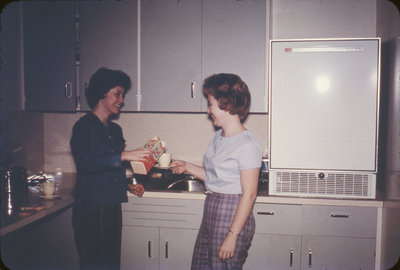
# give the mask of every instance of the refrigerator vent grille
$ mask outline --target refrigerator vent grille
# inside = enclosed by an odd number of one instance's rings
[[[289,171],[270,171],[270,194],[291,195],[314,197],[337,197],[360,198],[375,198],[375,188],[374,175],[369,174],[337,173],[325,173],[322,179],[319,176],[319,172]]]

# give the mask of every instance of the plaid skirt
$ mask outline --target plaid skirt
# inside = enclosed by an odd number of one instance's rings
[[[255,230],[255,222],[253,213],[251,213],[243,229],[240,233],[237,240],[234,256],[230,259],[225,261],[221,261],[218,256],[221,245],[226,237],[231,225],[239,203],[241,196],[240,194],[229,194],[211,193],[206,196],[202,221],[195,245],[192,260],[191,270],[204,270],[241,269],[247,257],[248,252]]]

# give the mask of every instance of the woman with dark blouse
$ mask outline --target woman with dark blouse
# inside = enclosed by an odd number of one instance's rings
[[[80,259],[80,269],[112,270],[120,268],[121,238],[122,221],[121,202],[127,202],[127,190],[136,195],[142,196],[144,189],[142,185],[134,185],[126,177],[126,170],[130,165],[129,161],[147,159],[152,154],[150,150],[143,148],[125,152],[125,142],[121,127],[110,120],[118,115],[124,103],[124,98],[131,85],[131,79],[122,71],[100,68],[91,78],[85,94],[91,111],[79,119],[74,125],[70,143],[77,170],[77,182],[75,192],[75,204],[73,210],[73,222],[75,241]]]

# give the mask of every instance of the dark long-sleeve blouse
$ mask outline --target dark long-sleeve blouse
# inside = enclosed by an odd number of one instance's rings
[[[125,142],[121,127],[117,124],[110,121],[107,128],[93,113],[89,112],[78,120],[73,127],[72,136],[70,143],[72,153],[76,164],[77,174],[77,182],[75,190],[76,201],[77,203],[93,205],[108,205],[127,201],[127,186],[129,182],[125,175],[125,170],[129,163],[121,161],[121,154],[125,147]]]

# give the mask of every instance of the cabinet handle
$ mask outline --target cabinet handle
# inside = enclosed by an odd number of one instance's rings
[[[257,214],[260,215],[274,215],[275,214],[274,211],[270,211],[266,212],[262,211],[261,212],[257,211]]]
[[[312,251],[310,248],[309,252],[308,265],[309,268],[312,268]]]
[[[351,216],[348,214],[341,214],[333,213],[332,212],[331,217],[336,218],[348,218]]]
[[[70,82],[65,82],[64,89],[65,87],[65,97],[67,98],[71,98],[72,96],[72,83]]]
[[[148,257],[151,258],[152,257],[151,250],[151,241],[148,241]]]
[[[294,252],[292,248],[290,251],[290,267],[294,266],[293,265],[293,254]]]
[[[78,94],[76,97],[76,110],[80,110],[80,97]]]
[[[167,242],[166,241],[165,248],[165,258],[168,259],[168,247],[169,243]]]
[[[195,82],[192,82],[191,85],[191,98],[194,98],[195,97],[194,93],[195,95]]]

